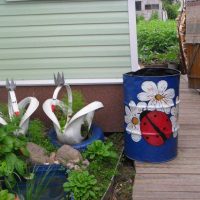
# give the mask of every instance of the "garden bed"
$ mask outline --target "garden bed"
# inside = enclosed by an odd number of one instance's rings
[[[109,139],[112,140],[117,149],[121,150],[121,153],[118,162],[116,166],[116,173],[112,178],[110,183],[102,199],[103,200],[132,200],[132,193],[134,180],[135,174],[134,161],[131,160],[126,157],[123,153],[123,134],[121,133],[118,133],[111,135]]]

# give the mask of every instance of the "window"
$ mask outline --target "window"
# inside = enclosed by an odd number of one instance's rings
[[[159,9],[159,4],[146,4],[145,6],[145,10]]]
[[[151,7],[152,5],[152,9],[159,9],[159,4],[152,4]]]
[[[151,4],[146,4],[145,6],[145,10],[151,10]]]
[[[141,1],[136,1],[136,11],[141,11]]]

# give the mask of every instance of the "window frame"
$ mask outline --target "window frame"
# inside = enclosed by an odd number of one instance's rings
[[[135,4],[136,4],[136,8],[135,7],[137,13],[137,11],[141,11],[142,10],[142,1],[135,1]],[[139,7],[137,8],[137,7]],[[139,8],[139,9],[138,9]]]

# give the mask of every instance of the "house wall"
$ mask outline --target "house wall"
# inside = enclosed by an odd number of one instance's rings
[[[104,108],[100,109],[101,110],[96,111],[95,115],[94,122],[101,126],[105,132],[119,132],[123,131],[124,117],[123,94],[123,89],[121,84],[110,85],[94,85],[76,86],[72,86],[72,90],[78,90],[82,92],[84,96],[87,104],[96,100],[100,101],[104,104]],[[40,103],[39,107],[35,113],[31,118],[39,118],[45,123],[48,128],[52,126],[51,122],[45,115],[42,109],[42,105],[45,100],[52,97],[55,86],[37,87],[20,87],[18,86],[16,90],[16,94],[18,102],[22,99],[28,96],[34,96],[38,99]],[[0,87],[0,102],[7,102],[7,92],[5,87]],[[60,97],[65,94],[66,91],[63,89],[61,92]]]
[[[143,17],[147,20],[149,20],[154,12],[158,12],[159,18],[163,19],[162,18],[162,1],[160,0],[142,0],[141,3],[141,11],[136,11],[137,16],[138,15],[140,15],[145,16]],[[159,4],[159,9],[147,10],[145,9],[145,5],[147,5],[148,4]]]
[[[121,74],[130,70],[131,66],[128,15],[128,0],[20,0],[0,0],[0,81],[10,78],[17,80],[47,80],[52,79],[52,74],[59,71],[64,73],[66,79],[93,78],[121,78]]]
[[[32,84],[31,79],[38,85],[44,80],[52,80],[53,73],[64,72],[66,80],[86,80],[91,79],[96,80],[97,78],[110,80],[122,78],[122,74],[131,70],[130,45],[129,31],[129,15],[134,16],[134,8],[128,15],[128,4],[133,2],[126,0],[0,0],[0,81],[1,85],[5,83],[5,79],[24,80],[30,85]],[[86,99],[87,103],[97,100],[101,101],[105,107],[95,114],[95,122],[101,126],[105,132],[116,132],[123,131],[124,117],[123,94],[122,84],[106,84],[72,86],[72,89],[77,89],[82,91]],[[51,123],[42,111],[42,104],[47,98],[51,98],[53,93],[54,86],[42,86],[17,86],[17,93],[18,102],[23,98],[29,96],[35,96],[40,102],[40,107],[33,116],[42,119],[49,128]],[[7,92],[5,87],[0,87],[0,101],[7,102]],[[135,17],[131,17],[132,22],[130,26],[132,26]],[[132,37],[135,31],[131,31]],[[136,48],[136,41],[133,41],[135,46]]]

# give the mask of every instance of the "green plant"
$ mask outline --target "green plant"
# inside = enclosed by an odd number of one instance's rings
[[[142,15],[137,15],[136,17],[136,21],[138,24],[140,20],[141,21],[145,20],[144,16]]]
[[[19,194],[23,194],[23,195],[25,198],[25,200],[36,200],[40,199],[47,189],[50,183],[51,182],[54,175],[54,173],[51,173],[51,166],[49,166],[46,172],[43,173],[45,174],[38,176],[36,175],[37,173],[38,168],[36,167],[34,167],[32,172],[30,174],[32,175],[26,180],[26,184],[25,191],[21,191],[17,184],[16,186],[18,195]]]
[[[72,106],[73,113],[76,113],[77,112],[85,106],[85,100],[83,94],[79,91],[77,90],[76,92],[76,90],[72,92],[73,101]],[[68,99],[67,95],[65,95],[62,100],[65,104],[66,105],[68,105]]]
[[[100,188],[97,186],[97,182],[96,178],[92,175],[90,175],[88,171],[71,171],[68,178],[68,182],[64,183],[63,186],[64,187],[64,191],[68,193],[67,198],[70,198],[70,195],[73,194],[74,199],[77,200],[95,200],[99,199],[99,192]]]
[[[13,132],[17,130],[18,126],[18,119],[14,118],[6,125],[0,127],[0,150],[1,148],[0,155],[0,175],[4,180],[8,188],[12,188],[15,185],[16,181],[16,177],[20,177],[18,175],[25,176],[26,172],[27,165],[26,163],[26,159],[29,155],[29,153],[27,149],[26,148],[26,142],[24,138],[25,137],[18,137],[13,135]]]
[[[90,174],[94,175],[97,180],[98,184],[100,188],[100,196],[104,196],[103,195],[107,189],[108,185],[110,182],[113,176],[117,174],[116,165],[118,161],[119,157],[118,153],[117,155],[116,147],[121,153],[121,146],[118,146],[118,144],[121,143],[122,139],[119,138],[119,134],[115,134],[112,138],[107,140],[105,145],[109,144],[108,147],[110,144],[109,152],[115,156],[107,157],[107,156],[102,158],[101,154],[105,155],[104,153],[100,153],[100,155],[95,157],[95,159],[90,160],[90,165],[88,166],[88,170]],[[96,152],[97,151],[103,147],[99,147],[101,148],[96,148]],[[114,144],[111,146],[111,141],[114,141]],[[117,139],[118,139],[121,141],[118,143]],[[105,151],[101,151],[99,152],[103,152]],[[93,152],[94,148],[92,151]],[[88,151],[87,149],[86,152]]]
[[[164,4],[164,8],[167,12],[168,18],[171,19],[176,19],[178,15],[178,10],[180,6],[180,3],[170,4],[169,2],[165,2]]]
[[[19,126],[20,120],[25,112],[25,110],[23,109],[20,110],[20,115],[16,117],[17,116],[12,117],[12,118],[11,120],[8,112],[8,105],[6,103],[0,102],[0,114],[3,119],[8,122],[14,119],[15,123],[16,121],[17,126]]]
[[[28,136],[27,141],[35,143],[39,145],[45,149],[46,149],[47,153],[49,153],[55,151],[56,149],[50,141],[45,135],[44,132],[45,134],[45,128],[43,124],[40,120],[36,119],[34,120],[33,120],[29,123]]]
[[[73,91],[72,94],[73,98],[72,109],[74,114],[84,107],[85,106],[85,102],[83,94],[79,91]],[[66,123],[67,122],[67,118],[66,113],[65,114],[59,106],[56,106],[55,111],[55,113],[60,124],[61,128],[61,130],[63,130]],[[68,109],[68,97],[66,94],[62,99],[62,100],[64,103],[67,109]]]
[[[8,192],[8,190],[1,190],[0,193],[0,200],[14,200],[15,199],[15,195],[11,193]]]
[[[88,158],[90,160],[106,160],[110,159],[115,158],[117,157],[117,153],[112,149],[113,147],[113,143],[110,142],[106,143],[101,142],[103,141],[97,140],[92,143],[93,144],[88,145],[87,150],[83,153],[84,157]]]
[[[159,18],[158,12],[156,11],[152,13],[150,20],[158,20]]]
[[[165,22],[158,20],[152,20],[150,21],[141,21],[137,24],[138,38],[138,43],[139,59],[142,63],[146,64],[163,63],[167,63],[169,58],[175,58],[178,62],[179,46],[177,38],[176,23],[177,22],[169,20]]]
[[[179,64],[180,61],[179,56],[179,47],[177,46],[173,46],[169,47],[167,52],[165,53],[167,54],[158,54],[154,57],[158,59],[156,60],[161,60],[164,64],[164,62],[167,63],[171,63],[169,62]]]
[[[0,102],[0,107],[1,115],[4,120],[9,121],[8,107],[6,103]]]

